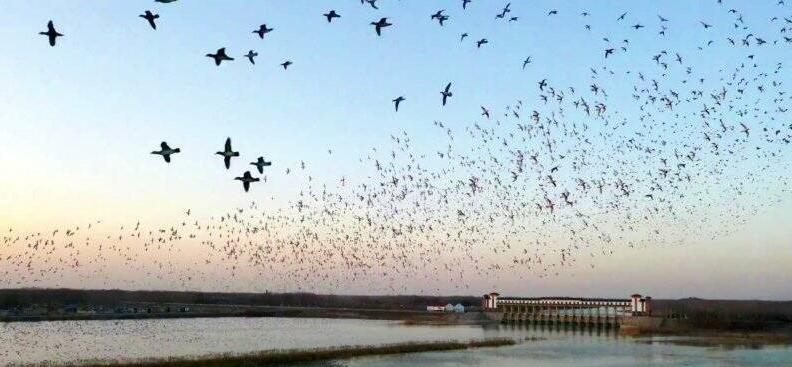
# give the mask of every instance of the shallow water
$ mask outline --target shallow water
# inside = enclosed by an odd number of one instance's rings
[[[456,351],[358,358],[330,363],[339,366],[593,366],[792,366],[792,347],[735,348],[699,347],[662,343],[667,338],[629,338],[606,330],[550,329],[503,326],[488,327],[474,326],[405,326],[398,322],[373,320],[275,318],[207,318],[200,319],[65,321],[26,323],[0,323],[0,365],[51,362],[73,362],[85,360],[123,360],[152,357],[189,356],[219,353],[241,353],[273,349],[382,344],[412,341],[445,340],[465,340],[495,337],[510,337],[514,338],[541,337],[515,346]]]

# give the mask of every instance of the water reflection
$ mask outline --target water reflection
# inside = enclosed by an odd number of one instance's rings
[[[661,336],[637,337],[622,335],[617,329],[599,326],[587,326],[568,324],[506,324],[484,327],[491,334],[523,336],[525,342],[515,346],[458,351],[437,352],[394,356],[363,357],[339,362],[339,366],[349,367],[368,366],[522,366],[528,365],[557,367],[646,366],[674,367],[681,366],[769,366],[776,367],[792,365],[792,349],[789,345],[765,346],[752,345],[740,348],[724,339],[715,339],[714,343],[703,337],[683,337]]]
[[[447,352],[376,357],[312,364],[318,366],[524,366],[527,361],[537,361],[536,365],[559,366],[668,366],[691,365],[714,366],[727,365],[788,366],[792,358],[792,349],[785,346],[768,347],[762,350],[756,349],[716,348],[696,338],[664,337],[638,338],[621,335],[617,329],[599,326],[585,326],[566,324],[514,324],[479,326],[473,325],[432,326],[418,325],[407,326],[395,321],[274,318],[218,318],[204,319],[69,321],[0,324],[0,365],[40,363],[47,361],[59,363],[90,359],[125,360],[149,357],[189,356],[216,353],[242,353],[276,349],[325,347],[348,345],[376,345],[414,341],[466,340],[499,337],[510,337],[524,342],[516,346]]]

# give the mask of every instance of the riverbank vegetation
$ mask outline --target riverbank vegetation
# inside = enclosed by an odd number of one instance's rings
[[[339,295],[304,293],[233,293],[211,292],[154,291],[101,290],[25,288],[23,289],[0,289],[0,309],[23,308],[38,305],[53,307],[72,304],[113,307],[131,303],[171,303],[217,305],[279,306],[302,307],[352,308],[399,310],[426,310],[426,305],[453,303],[461,303],[465,305],[479,305],[481,297],[461,296],[387,295]]]
[[[326,348],[275,350],[243,354],[219,354],[193,357],[158,359],[149,359],[130,361],[91,361],[65,365],[67,367],[205,367],[265,366],[270,365],[287,365],[328,360],[345,359],[363,356],[383,355],[439,351],[461,350],[475,348],[508,346],[517,344],[516,340],[508,338],[492,338],[488,339],[465,341],[441,341],[411,342],[381,345],[343,346]]]

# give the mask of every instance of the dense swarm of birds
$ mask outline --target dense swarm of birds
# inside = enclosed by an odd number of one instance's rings
[[[730,16],[727,24],[702,19],[695,29],[712,39],[696,48],[702,54],[715,47],[740,49],[743,57],[722,70],[701,70],[679,50],[660,47],[650,54],[634,51],[630,36],[654,27],[660,40],[673,30],[674,21],[658,14],[656,19],[631,19],[630,11],[614,11],[612,21],[625,26],[619,34],[604,34],[601,63],[591,65],[588,85],[565,85],[548,76],[532,85],[536,100],[515,99],[505,107],[481,106],[478,119],[466,125],[434,121],[425,133],[434,139],[434,151],[417,148],[407,131],[391,136],[391,147],[375,147],[358,160],[368,174],[358,182],[343,176],[326,183],[316,179],[308,162],[281,170],[301,190],[284,207],[272,207],[257,197],[246,207],[203,217],[188,210],[172,226],[148,228],[140,222],[110,230],[99,221],[45,232],[19,233],[9,228],[0,239],[2,277],[18,276],[17,285],[55,284],[66,272],[90,279],[108,277],[108,270],[121,266],[135,273],[157,278],[176,288],[222,287],[225,280],[249,273],[295,289],[345,290],[345,284],[362,283],[378,290],[405,291],[403,278],[430,273],[467,290],[472,279],[495,279],[504,272],[520,272],[532,277],[549,277],[582,263],[581,259],[608,255],[621,246],[637,247],[687,243],[692,238],[723,236],[789,194],[789,163],[792,126],[787,114],[792,96],[785,88],[783,62],[767,62],[757,55],[769,47],[787,51],[792,43],[792,17],[783,1],[777,3],[778,15],[767,20],[777,32],[759,35],[743,18],[743,9],[732,9],[717,0],[715,9]],[[463,0],[455,10],[440,9],[426,18],[443,26],[484,6],[475,1]],[[598,40],[588,9],[571,16],[550,8],[540,11],[547,16],[581,20],[581,31]],[[369,23],[378,37],[393,37],[398,33],[398,20],[379,14]],[[507,4],[494,13],[495,22],[518,22],[517,7]],[[252,183],[266,184],[267,176],[254,177],[249,170],[237,178],[247,192]],[[224,47],[206,55],[217,65],[234,61]],[[454,82],[439,87],[439,106],[452,102]],[[232,158],[239,156],[227,139],[224,150],[217,152],[230,170]],[[329,10],[315,20],[331,23],[347,20],[341,11]],[[163,142],[157,154],[169,162],[179,150]],[[410,101],[403,94],[382,104],[397,111]],[[631,99],[635,112],[610,107],[613,100]],[[514,61],[517,71],[539,63],[530,56]],[[251,32],[263,39],[276,28],[261,24]],[[260,175],[272,164],[260,157],[251,163]],[[51,21],[45,34],[54,47],[59,34]],[[159,16],[148,11],[141,15],[154,30]],[[495,39],[480,38],[472,42],[483,51]],[[204,251],[187,253],[184,244],[197,242]],[[379,12],[379,0],[360,0],[363,5]],[[246,56],[252,65],[258,53],[251,49]],[[459,38],[462,43],[470,36],[463,32]]]

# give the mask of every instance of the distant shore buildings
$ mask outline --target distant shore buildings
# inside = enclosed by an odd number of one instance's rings
[[[438,312],[459,313],[464,313],[466,309],[465,306],[460,303],[454,304],[449,303],[445,305],[428,305],[426,308],[427,311],[432,312]]]

